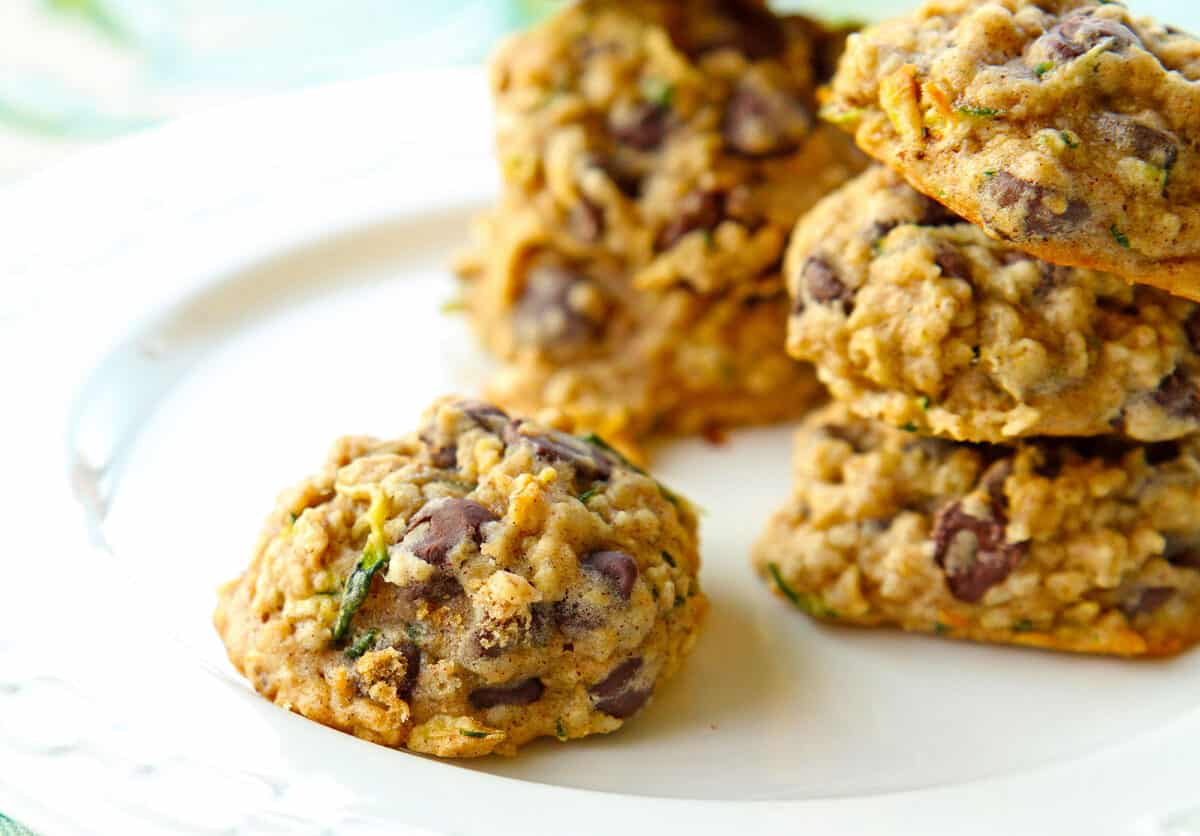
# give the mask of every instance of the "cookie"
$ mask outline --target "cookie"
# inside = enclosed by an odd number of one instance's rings
[[[1200,431],[1200,306],[1149,286],[1131,286],[1114,274],[1050,265],[993,238],[909,187],[900,176],[877,166],[824,200],[798,224],[784,269],[795,301],[787,345],[794,357],[815,363],[822,381],[857,414],[923,434],[980,442],[1005,442],[1028,436],[1078,436],[1112,434],[1143,441],[1165,440]]]
[[[716,428],[774,421],[798,415],[825,397],[811,366],[788,357],[784,345],[789,301],[779,272],[748,279],[721,292],[702,294],[682,284],[651,292],[630,287],[628,272],[616,260],[574,259],[555,247],[534,211],[513,207],[480,226],[480,237],[487,239],[488,266],[469,281],[464,293],[465,312],[484,346],[505,365],[489,382],[488,396],[508,408],[566,429],[597,432],[628,450],[636,450],[640,442],[652,436],[701,433]]]
[[[1052,263],[1100,269],[1200,300],[1200,41],[1174,28],[1132,15],[1122,4],[1090,0],[930,0],[911,16],[884,23],[852,38],[829,90],[823,113],[853,132],[861,148],[903,174],[915,187],[994,235]]]
[[[1013,446],[974,445],[922,437],[852,416],[844,405],[834,404],[809,417],[797,435],[794,450],[795,484],[792,499],[772,517],[754,552],[754,565],[776,592],[809,614],[824,620],[869,626],[886,625],[957,638],[1089,653],[1157,656],[1179,652],[1200,636],[1200,437],[1146,445],[1107,438],[1023,441]]]
[[[782,341],[787,307],[780,270],[787,239],[797,218],[824,194],[862,169],[866,161],[847,136],[816,119],[816,85],[828,77],[845,36],[800,17],[776,17],[754,0],[623,3],[593,0],[573,5],[500,49],[491,66],[503,197],[478,225],[476,244],[461,264],[466,308],[485,345],[509,365],[502,381],[490,391],[496,401],[576,429],[593,429],[633,443],[649,435],[680,433],[800,415],[821,395],[811,370],[786,358]]]
[[[828,74],[845,37],[800,16],[777,17],[755,0],[711,0],[685,4],[664,0],[630,4],[605,0],[575,3],[539,26],[514,38],[499,50],[490,67],[497,125],[497,152],[506,189],[534,207],[557,248],[574,257],[620,259],[630,267],[632,286],[645,291],[684,283],[703,293],[715,292],[777,269],[792,224],[814,201],[864,165],[848,139],[817,120],[815,88]]]
[[[377,743],[445,757],[510,754],[538,736],[573,738],[615,730],[644,707],[660,683],[676,671],[692,644],[708,604],[698,585],[697,521],[689,504],[616,454],[598,438],[579,439],[509,415],[486,403],[447,399],[434,404],[417,433],[392,442],[354,436],[337,442],[322,472],[281,495],[246,573],[221,589],[215,623],[233,663],[262,695],[301,715]]]

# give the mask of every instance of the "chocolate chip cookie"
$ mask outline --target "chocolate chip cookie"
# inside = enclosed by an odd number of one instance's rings
[[[1052,263],[1101,269],[1200,300],[1200,41],[1183,32],[1134,15],[1120,3],[1083,0],[930,0],[912,15],[876,26],[852,38],[831,87],[822,113],[852,131],[860,147],[903,174],[917,188],[992,234]]]
[[[1200,437],[1146,445],[1109,438],[1029,440],[1010,446],[975,445],[921,437],[883,424],[853,417],[843,404],[834,404],[809,417],[796,437],[794,495],[772,519],[754,551],[754,564],[775,591],[809,614],[824,620],[864,625],[889,625],[958,638],[1081,652],[1125,655],[1169,655],[1188,647],[1200,637]]]
[[[448,399],[433,405],[418,432],[394,442],[358,437],[339,440],[322,472],[282,495],[244,575],[222,588],[215,621],[232,662],[265,697],[306,717],[381,744],[447,757],[513,754],[521,744],[543,735],[563,740],[615,730],[645,705],[690,649],[708,603],[698,587],[696,520],[690,505],[594,437],[581,439],[509,415],[486,403]]]
[[[1026,436],[1078,436],[1111,434],[1148,442],[1176,438],[1200,431],[1200,306],[1149,286],[1131,286],[1113,274],[1049,264],[992,238],[909,186],[899,175],[877,166],[825,199],[797,225],[785,269],[794,302],[787,347],[795,357],[813,362],[832,394],[859,414],[910,431],[968,441],[1003,442]]]
[[[802,412],[818,393],[810,370],[786,359],[780,338],[787,312],[779,270],[788,235],[797,218],[821,196],[862,169],[865,160],[845,134],[816,120],[816,86],[828,77],[845,37],[801,16],[778,17],[754,0],[707,0],[696,2],[588,0],[570,7],[501,48],[491,66],[504,197],[481,223],[477,244],[463,264],[468,311],[489,348],[511,364],[508,384],[493,389],[494,398],[523,410],[551,411],[620,437],[690,431],[710,425],[772,420]]]
[[[488,396],[507,407],[564,429],[596,431],[628,450],[636,450],[640,441],[655,435],[699,433],[714,428],[772,421],[800,414],[825,396],[810,365],[790,358],[784,349],[788,299],[779,271],[751,278],[718,292],[700,293],[684,284],[651,291],[631,287],[627,269],[615,260],[572,258],[549,241],[536,211],[507,205],[478,227],[488,263],[469,281],[464,295],[467,314],[483,344],[506,365],[489,383]]]

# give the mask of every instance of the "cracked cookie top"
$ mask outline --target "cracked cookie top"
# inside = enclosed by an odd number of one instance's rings
[[[512,752],[536,736],[576,737],[613,730],[643,707],[659,681],[676,669],[707,606],[696,579],[698,563],[695,517],[688,504],[595,438],[576,438],[509,415],[486,403],[446,398],[428,412],[419,433],[394,441],[347,437],[336,445],[324,472],[282,495],[247,573],[224,588],[215,620],[232,660],[260,692],[308,717],[381,743],[449,757]]]

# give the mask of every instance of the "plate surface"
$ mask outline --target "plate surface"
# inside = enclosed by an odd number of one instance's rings
[[[465,240],[466,223],[494,190],[481,78],[429,75],[319,91],[167,129],[58,172],[20,193],[24,229],[7,266],[41,282],[40,323],[71,324],[73,348],[61,381],[87,367],[66,421],[70,478],[113,562],[116,605],[136,609],[177,662],[207,671],[171,710],[205,719],[199,733],[232,771],[254,769],[274,786],[319,781],[320,793],[368,823],[404,823],[442,832],[610,832],[619,821],[708,832],[772,832],[805,825],[827,832],[1004,832],[1119,832],[1190,800],[1200,730],[1192,689],[1200,687],[1200,655],[1147,664],[965,645],[887,632],[818,627],[771,594],[747,568],[750,543],[789,488],[787,428],[737,432],[725,446],[680,441],[659,451],[655,473],[703,506],[703,582],[713,601],[713,614],[688,666],[641,716],[617,734],[568,744],[538,742],[515,759],[448,764],[372,746],[285,713],[255,696],[229,667],[210,624],[215,585],[241,571],[276,492],[316,467],[333,437],[346,432],[405,433],[429,399],[448,391],[477,392],[490,367],[463,322],[439,310],[457,292],[446,263]],[[55,213],[87,212],[119,192],[119,206],[93,218],[93,237],[67,252],[36,230]],[[413,106],[380,116],[377,102],[401,88]],[[71,312],[58,305],[53,282],[73,275]],[[178,165],[179,159],[202,152],[221,162],[195,171]],[[50,788],[33,786],[26,792],[45,801]],[[298,816],[304,805],[295,799],[280,804]],[[438,114],[416,124],[411,112]],[[135,188],[119,179],[138,171]]]
[[[800,799],[944,785],[1027,768],[1110,744],[1191,709],[1200,680],[1200,655],[1161,663],[1135,663],[960,644],[886,632],[817,627],[774,596],[748,570],[750,542],[789,490],[789,432],[773,429],[738,433],[720,447],[685,441],[660,450],[655,472],[708,511],[702,521],[703,584],[713,598],[712,620],[685,671],[643,715],[616,734],[566,746],[545,740],[513,760],[489,759],[470,768],[561,786],[668,797],[731,800]],[[176,591],[163,622],[215,671],[233,676],[210,624],[214,587],[242,570],[274,494],[318,466],[331,439],[349,431],[392,437],[414,429],[421,409],[440,393],[478,393],[488,366],[463,322],[438,310],[457,290],[447,266],[474,209],[395,218],[275,256],[263,264],[216,280],[136,331],[98,370],[91,398],[142,405],[112,474],[112,494],[103,531],[119,562],[135,577],[155,576]],[[211,521],[179,540],[180,525],[194,514]],[[171,381],[165,388],[146,387],[148,380]]]

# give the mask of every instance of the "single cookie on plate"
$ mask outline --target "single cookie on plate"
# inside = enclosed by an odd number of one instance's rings
[[[541,26],[518,36],[499,51],[491,66],[504,197],[478,224],[477,244],[461,264],[467,313],[489,349],[511,366],[491,395],[504,404],[574,428],[595,429],[622,441],[799,415],[820,396],[811,369],[786,358],[782,343],[787,304],[779,271],[788,235],[797,218],[824,194],[864,168],[865,159],[845,134],[816,120],[816,84],[826,78],[845,37],[802,17],[776,17],[755,0],[625,3],[591,0],[569,6]]]
[[[916,432],[967,441],[1004,442],[1027,436],[1118,435],[1147,442],[1175,438],[1200,431],[1200,306],[1149,286],[1131,286],[1113,274],[1052,265],[991,237],[913,189],[895,173],[877,166],[825,199],[797,225],[784,270],[795,302],[789,326],[788,349],[797,358],[813,362],[823,382],[857,414]]]
[[[843,404],[834,404],[809,417],[795,439],[795,493],[772,518],[754,551],[754,564],[776,591],[809,614],[825,620],[863,625],[887,625],[959,638],[1081,652],[1126,655],[1169,655],[1200,639],[1200,437],[1146,445],[1103,438],[1024,441],[1012,447],[967,444],[923,437],[852,416]]]
[[[993,234],[1053,263],[1102,269],[1200,300],[1200,40],[1171,27],[1134,16],[1120,3],[1089,0],[930,0],[909,16],[881,24],[851,38],[824,103],[823,115],[852,129],[861,148],[903,174],[916,187]]]
[[[639,711],[690,650],[708,604],[698,585],[697,523],[690,505],[595,439],[579,439],[505,414],[489,404],[445,398],[429,410],[419,433],[392,442],[354,436],[337,442],[323,471],[282,495],[245,574],[222,588],[215,623],[233,663],[262,695],[300,715],[382,744],[449,758],[511,753],[539,735],[566,739],[614,730]]]

